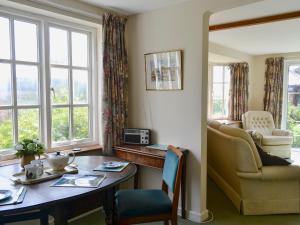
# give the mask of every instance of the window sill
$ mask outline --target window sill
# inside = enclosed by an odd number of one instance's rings
[[[94,151],[102,151],[102,146],[100,145],[90,145],[86,146],[82,146],[80,151],[74,151],[75,155],[79,155],[83,153],[86,153]],[[20,163],[20,159],[16,158],[15,159],[5,160],[0,161],[0,167],[10,165],[16,164]],[[65,147],[53,148],[48,149],[47,153],[52,153],[58,151],[63,151],[67,152],[72,151],[73,147],[69,147],[63,146]],[[46,157],[42,155],[41,158],[43,159]]]

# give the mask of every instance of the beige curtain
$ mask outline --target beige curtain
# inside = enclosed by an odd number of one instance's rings
[[[231,120],[241,120],[242,118],[242,114],[248,111],[248,74],[249,68],[248,63],[235,63],[229,65],[231,75],[230,86],[229,107],[229,116]]]
[[[275,125],[276,128],[280,128],[281,124],[282,112],[282,108],[283,88],[284,58],[280,57],[275,57],[277,58],[267,58],[265,62],[265,84],[264,109],[265,111],[269,111],[273,116],[274,121]]]
[[[128,112],[128,65],[127,52],[125,42],[125,27],[127,19],[107,13],[103,17],[103,39],[104,43],[103,50],[103,77],[102,100],[102,104],[103,122],[102,126],[103,130],[103,150],[105,154],[111,154],[114,146],[120,144],[122,140],[122,130],[127,126]]]

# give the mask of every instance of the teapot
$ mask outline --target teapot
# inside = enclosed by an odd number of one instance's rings
[[[75,156],[74,152],[70,153],[72,154],[72,158],[70,162],[69,161],[70,158],[68,154],[66,154],[59,152],[55,152],[57,153],[46,154],[46,158],[48,163],[53,170],[55,171],[64,170],[65,167],[71,164],[75,160]]]

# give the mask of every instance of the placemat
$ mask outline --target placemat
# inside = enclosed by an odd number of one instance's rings
[[[108,168],[106,167],[102,164],[101,164],[93,170],[95,171],[110,172],[121,172],[125,167],[129,165],[129,162],[119,162],[123,164],[121,167],[115,168]]]
[[[1,201],[0,202],[0,206],[8,205],[13,204],[18,204],[22,203],[25,197],[27,191],[25,187],[24,188],[21,194],[16,202],[14,202],[14,197],[16,193],[17,193],[20,188],[7,188],[7,190],[11,190],[13,193],[13,195],[9,198],[5,200]]]

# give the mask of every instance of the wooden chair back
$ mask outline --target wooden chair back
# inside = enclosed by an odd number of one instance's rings
[[[169,151],[177,156],[177,168],[170,168],[176,170],[175,173],[176,174],[174,183],[172,184],[168,181],[166,181],[166,176],[165,178],[166,173],[171,171],[165,171],[169,169],[168,164],[170,159],[167,157],[171,156],[167,154],[170,152],[167,153],[163,170],[162,190],[166,193],[168,194],[169,190],[173,193],[172,208],[172,216],[177,217],[178,204],[179,200],[180,187],[180,183],[182,174],[183,162],[183,154],[180,150],[180,149],[175,147],[169,144],[168,149]]]

